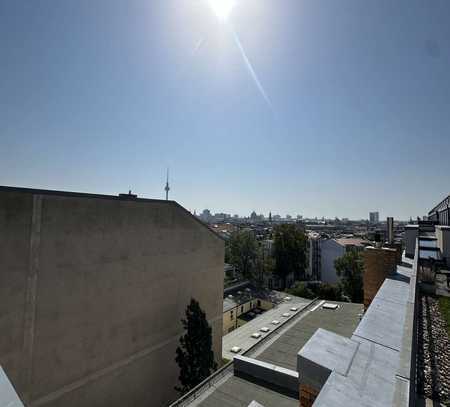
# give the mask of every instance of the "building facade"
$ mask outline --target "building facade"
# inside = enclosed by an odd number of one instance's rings
[[[318,249],[320,252],[320,281],[332,284],[338,283],[340,279],[337,275],[334,264],[335,260],[342,256],[347,252],[351,250],[361,251],[370,243],[358,238],[338,238],[336,239],[321,239],[318,244]]]
[[[58,407],[103,406],[164,406],[179,395],[173,390],[178,380],[179,369],[175,362],[175,352],[182,330],[181,320],[191,298],[195,298],[205,312],[213,333],[213,348],[217,361],[221,358],[223,273],[224,269],[224,242],[176,202],[134,198],[0,187],[0,333],[0,362],[26,406]]]
[[[309,280],[315,280],[319,281],[321,278],[321,249],[320,247],[321,239],[319,234],[315,232],[310,232],[308,236],[309,246],[308,257],[309,255],[309,261],[308,268],[306,273]]]
[[[375,224],[379,223],[379,212],[370,212],[369,215],[369,221],[371,224]]]

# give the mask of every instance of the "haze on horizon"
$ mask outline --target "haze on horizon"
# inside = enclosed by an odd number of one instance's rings
[[[232,9],[212,9],[209,0],[121,1],[117,0],[39,1],[4,0],[0,7],[0,185],[118,194],[131,189],[141,197],[164,198],[166,167],[171,167],[171,197],[190,210],[235,213],[247,216],[251,212],[326,217],[368,218],[368,211],[380,211],[380,219],[390,216],[403,220],[424,215],[449,192],[450,148],[450,1],[425,2],[414,0],[363,2],[356,0],[333,2],[288,0],[235,0]]]

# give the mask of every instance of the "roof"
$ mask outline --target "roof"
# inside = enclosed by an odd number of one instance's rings
[[[254,286],[249,281],[245,281],[236,284],[233,286],[224,289],[223,312],[226,312],[235,307],[241,304],[244,304],[250,301],[258,299],[272,302],[273,304],[280,303],[287,294],[267,289],[262,289]]]
[[[358,238],[338,238],[333,240],[337,241],[336,242],[342,246],[358,246],[363,247],[370,244],[371,243],[366,240]]]
[[[325,383],[314,403],[314,407],[345,407],[349,406],[378,407],[389,405],[406,407],[408,404],[411,373],[411,354],[413,347],[414,310],[416,294],[417,255],[412,268],[405,265],[397,266],[397,272],[385,280],[359,324],[359,314],[362,309],[362,304],[338,303],[340,307],[336,310],[322,309],[323,301],[307,308],[293,320],[274,334],[249,351],[246,356],[292,370],[296,370],[297,354],[305,356],[316,373],[323,366],[326,373],[318,376]],[[228,375],[206,388],[190,405],[211,406],[239,406],[247,407],[253,400],[266,407],[277,406],[298,406],[299,400],[290,398],[261,386],[249,380],[244,380],[232,375],[231,370]],[[307,376],[308,365],[300,365],[299,375],[300,381]],[[404,263],[411,265],[410,259],[404,258]]]
[[[230,406],[235,407],[247,407],[252,401],[256,401],[266,407],[272,406],[285,407],[298,407],[299,403],[298,399],[292,398],[240,378],[233,376],[219,386],[202,401],[198,405],[205,407]]]
[[[324,301],[320,301],[305,309],[304,313],[299,313],[295,321],[287,322],[285,327],[281,326],[272,336],[259,342],[259,346],[249,351],[246,356],[254,357],[258,360],[296,371],[297,353],[319,327],[325,327],[337,333],[350,336],[359,321],[359,314],[362,310],[362,304],[357,304],[337,302],[340,306],[337,310],[331,310],[321,309]],[[222,406],[247,407],[253,400],[267,407],[288,407],[293,406],[298,407],[299,403],[298,399],[291,398],[262,386],[234,376],[230,373],[214,385],[209,387],[196,399],[188,405],[193,406],[212,407]],[[247,329],[246,335],[256,329],[249,324],[255,323],[260,324],[263,314],[240,328],[225,336],[224,339]],[[276,308],[265,313],[276,312],[281,313],[282,309]],[[282,304],[291,307],[293,303],[287,302]],[[296,300],[293,296],[291,301]]]
[[[300,314],[302,309],[303,308],[311,303],[313,301],[307,299],[291,296],[291,300],[280,303],[275,307],[263,313],[239,328],[234,330],[226,335],[222,339],[222,356],[228,359],[232,359],[235,356],[229,350],[234,346],[242,347],[243,353],[251,348],[256,344],[263,342],[267,336],[271,336],[271,333],[276,330],[280,330],[283,325],[294,317],[295,313],[289,310],[292,306],[298,309],[297,313]],[[261,333],[261,338],[259,339],[252,338],[251,335],[257,332]],[[270,329],[270,333],[263,333],[259,330],[265,326]],[[288,312],[291,314],[291,318],[282,317],[282,314]],[[271,321],[277,319],[280,323],[276,325],[271,324]]]
[[[228,298],[224,298],[223,303],[223,313],[224,313],[234,308],[238,305],[233,299]]]
[[[178,203],[172,200],[140,198],[135,195],[124,194],[116,195],[98,194],[67,191],[51,190],[28,188],[21,187],[1,186],[0,184],[0,192],[9,192],[22,193],[36,195],[40,195],[55,196],[76,198],[99,199],[121,201],[126,201],[156,203],[172,205],[176,206],[202,226],[208,230],[212,235],[224,241],[224,238],[210,228],[204,223]]]
[[[255,359],[275,364],[282,367],[295,370],[297,369],[297,355],[299,351],[307,342],[311,338],[319,327],[343,336],[350,337],[360,320],[359,316],[363,310],[362,304],[347,303],[341,302],[332,302],[340,305],[337,310],[322,309],[323,301],[318,308],[314,307],[301,319]]]
[[[341,407],[353,405],[371,407],[391,405],[400,406],[407,406],[409,397],[410,359],[412,335],[412,318],[414,306],[415,276],[411,269],[398,265],[397,274],[386,279],[375,297],[351,339],[357,350],[347,358],[348,368],[344,371],[333,370],[314,403],[314,407]],[[321,358],[323,343],[317,342],[316,346],[317,354],[311,358]],[[314,344],[309,344],[310,348],[314,348]],[[310,350],[310,356],[314,352]]]
[[[17,394],[14,388],[2,367],[0,365],[0,406],[7,407],[23,407],[23,404]]]

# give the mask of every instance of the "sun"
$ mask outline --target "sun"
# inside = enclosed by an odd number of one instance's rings
[[[235,0],[209,0],[209,3],[213,11],[216,15],[218,19],[224,22],[227,21],[235,5]]]

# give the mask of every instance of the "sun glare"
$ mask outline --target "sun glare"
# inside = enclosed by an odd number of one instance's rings
[[[226,21],[230,15],[235,5],[235,0],[209,0],[209,3],[213,11],[216,15],[218,19],[222,21]]]

